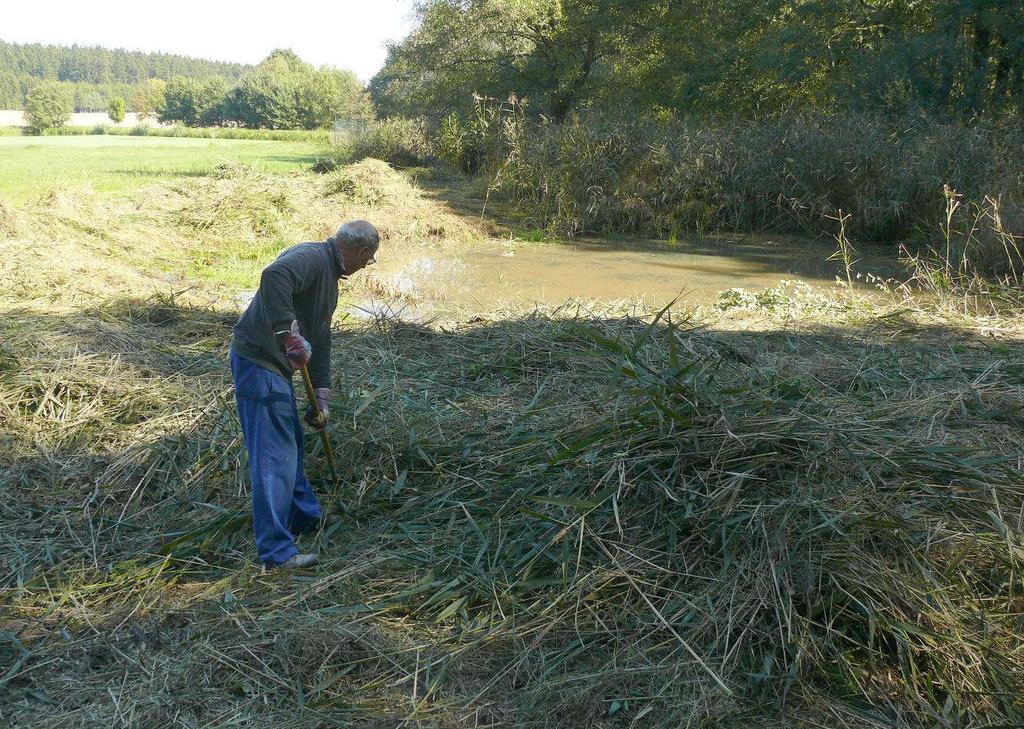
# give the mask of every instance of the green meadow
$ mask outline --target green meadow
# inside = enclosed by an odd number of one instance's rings
[[[103,193],[122,193],[137,189],[158,180],[203,177],[225,162],[239,162],[267,172],[285,172],[306,169],[317,159],[317,147],[305,142],[96,135],[92,136],[0,136],[0,195],[10,203],[19,204],[56,187],[73,188],[88,187]]]

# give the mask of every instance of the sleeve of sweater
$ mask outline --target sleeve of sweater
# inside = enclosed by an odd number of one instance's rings
[[[292,322],[297,319],[293,304],[293,294],[303,290],[312,283],[318,274],[315,257],[306,255],[301,251],[290,251],[281,255],[261,273],[260,289],[265,319],[271,326],[273,334],[290,328]]]

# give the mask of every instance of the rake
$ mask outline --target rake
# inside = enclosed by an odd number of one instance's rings
[[[336,464],[326,428],[326,419],[320,409],[306,364],[301,367],[301,372],[305,387],[309,406],[313,411],[316,417],[316,421],[322,425],[319,433],[326,457],[333,476],[336,481],[339,478]]]

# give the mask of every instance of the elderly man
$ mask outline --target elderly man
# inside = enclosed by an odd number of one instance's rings
[[[250,466],[253,506],[253,521],[258,557],[266,566],[305,567],[316,563],[317,554],[300,554],[295,544],[295,535],[312,527],[321,517],[320,505],[303,471],[303,434],[292,383],[292,373],[307,364],[323,419],[318,422],[311,407],[305,413],[305,421],[314,428],[324,428],[330,397],[331,320],[337,304],[339,278],[351,275],[373,262],[380,242],[376,229],[366,221],[347,222],[325,242],[301,243],[285,251],[262,272],[259,289],[234,328],[230,356],[238,412]]]

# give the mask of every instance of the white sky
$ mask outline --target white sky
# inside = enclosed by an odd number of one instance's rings
[[[0,39],[11,42],[91,45],[147,51],[159,51],[209,59],[256,64],[276,48],[291,48],[303,59],[317,66],[328,65],[354,70],[364,82],[369,80],[382,65],[386,55],[385,41],[400,39],[409,33],[413,0],[336,0],[332,2],[309,0],[174,0],[152,3],[111,3],[76,0],[23,1],[5,2],[0,15]]]

